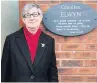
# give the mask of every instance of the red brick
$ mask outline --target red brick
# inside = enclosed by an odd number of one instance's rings
[[[59,4],[59,2],[57,3],[53,3],[49,4],[49,8],[53,7],[54,6]]]
[[[61,59],[72,59],[73,53],[71,52],[56,52],[56,58]]]
[[[93,1],[89,2],[85,2],[83,3],[87,4],[96,10],[97,10],[97,2],[93,3]]]
[[[59,3],[61,1],[59,0],[51,0],[51,4],[54,3]]]
[[[91,51],[89,50],[96,51],[97,51],[97,44],[87,44],[86,46],[87,50],[88,50]]]
[[[60,0],[60,3],[71,2],[73,0]]]
[[[84,77],[80,76],[61,76],[61,82],[84,82]]]
[[[82,67],[83,65],[83,60],[62,60],[61,63],[61,67]]]
[[[60,51],[61,47],[60,48],[60,44],[55,43],[55,51]]]
[[[73,68],[73,74],[78,75],[97,75],[97,68]]]
[[[68,43],[82,43],[83,41],[81,37],[80,36],[77,36],[73,37],[67,37],[67,39],[65,39],[65,42]]]
[[[71,1],[82,2],[84,1],[82,0],[69,0]]]
[[[58,68],[58,74],[61,75],[97,75],[97,68]]]
[[[97,3],[96,0],[83,0],[83,3],[88,3],[86,4],[91,3]]]
[[[97,76],[83,76],[85,75],[81,76],[82,75],[78,76],[61,76],[61,81],[59,82],[72,82],[70,83],[75,82],[86,82],[84,83],[91,82],[97,82]]]
[[[46,0],[38,0],[37,3],[38,4],[50,4],[51,3],[50,0],[44,1]]]
[[[55,4],[60,2],[60,0],[38,0],[37,3],[40,4]]]
[[[73,71],[73,69],[71,68],[58,68],[58,75],[72,75]]]
[[[84,76],[84,82],[97,82],[97,76]]]
[[[60,36],[56,36],[55,38],[55,42],[58,43],[65,43],[65,41],[64,37]]]
[[[36,4],[37,2],[37,0],[27,0],[29,1],[25,0],[19,0],[19,4],[22,5],[23,4],[32,3]]]
[[[64,51],[69,50],[73,51],[78,50],[86,50],[85,45],[83,44],[77,44],[73,43],[69,44],[70,43],[66,44],[61,44],[61,50]]]
[[[40,7],[44,13],[46,11],[49,9],[49,5],[47,4],[40,4]]]
[[[87,67],[97,67],[97,60],[85,60],[84,62],[84,66]]]
[[[85,51],[77,52],[77,51],[73,54],[73,58],[76,59],[96,59],[96,52],[90,51]]]
[[[88,35],[84,35],[80,37],[82,42],[85,43],[97,43],[97,35],[90,35],[86,34]]]

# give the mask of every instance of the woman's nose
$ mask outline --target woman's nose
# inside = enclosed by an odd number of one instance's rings
[[[31,17],[32,20],[34,18],[32,14]]]

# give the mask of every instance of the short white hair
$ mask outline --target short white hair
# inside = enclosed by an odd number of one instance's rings
[[[41,16],[43,16],[43,13],[40,7],[38,6],[40,5],[29,3],[25,5],[22,10],[22,17],[24,17],[26,11],[29,10],[34,7],[37,8]]]

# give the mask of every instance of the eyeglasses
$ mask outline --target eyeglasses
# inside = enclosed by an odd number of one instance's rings
[[[36,17],[40,15],[40,13],[39,12],[35,12],[31,14],[30,13],[25,14],[23,17],[26,18],[31,18],[31,15],[34,17]]]

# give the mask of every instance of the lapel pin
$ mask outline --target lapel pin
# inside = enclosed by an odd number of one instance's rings
[[[41,43],[41,47],[45,47],[45,44],[43,43]]]

